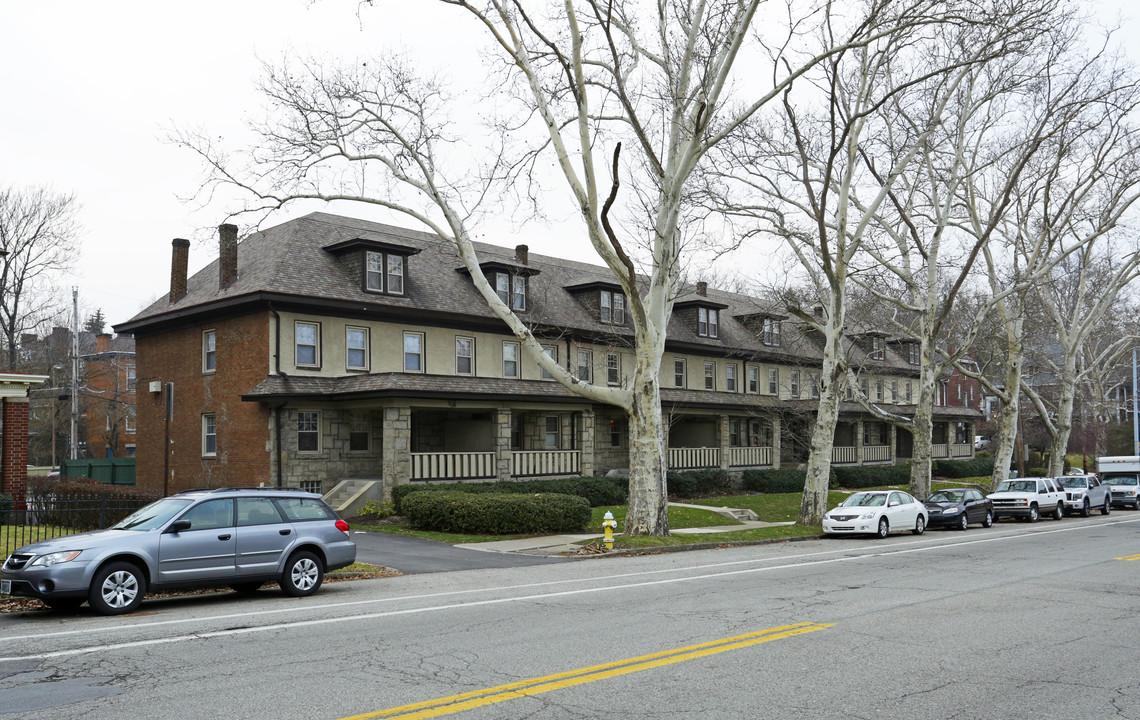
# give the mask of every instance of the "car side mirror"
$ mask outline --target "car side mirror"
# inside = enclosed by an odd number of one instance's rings
[[[900,503],[897,501],[892,501],[887,505],[890,507],[898,506]]]
[[[178,520],[170,525],[167,530],[168,533],[176,533],[188,530],[191,528],[192,524],[190,520]]]

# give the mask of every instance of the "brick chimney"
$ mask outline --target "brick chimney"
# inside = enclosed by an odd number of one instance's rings
[[[703,281],[698,281],[696,285],[696,294],[703,297],[707,295],[707,288],[708,290],[707,282]]]
[[[225,289],[237,279],[237,235],[238,229],[236,225],[222,223],[219,227],[219,289]]]
[[[523,265],[528,265],[528,246],[524,244],[516,245],[516,262]]]
[[[100,353],[109,352],[112,338],[111,334],[104,333],[96,335],[96,352]]]
[[[172,241],[172,257],[169,302],[174,303],[186,295],[187,289],[188,254],[189,254],[190,240],[177,238]]]

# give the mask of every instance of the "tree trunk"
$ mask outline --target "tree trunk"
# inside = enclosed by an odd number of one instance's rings
[[[1006,366],[1005,387],[1009,397],[1006,401],[1001,413],[1001,423],[997,439],[994,467],[991,479],[991,490],[995,490],[1000,483],[1007,479],[1017,434],[1020,392],[1019,391],[1023,359],[1023,354],[1020,339],[1021,325],[1018,321],[1016,331],[1018,338],[1008,340],[1009,347]]]
[[[913,437],[913,448],[909,492],[921,501],[930,495],[932,472],[932,445],[934,390],[934,376],[929,371],[928,365],[924,363],[919,382],[919,389],[914,418]]]
[[[821,375],[820,400],[810,442],[810,452],[807,463],[805,485],[798,522],[802,525],[819,525],[828,508],[828,497],[831,457],[835,431],[839,415],[841,370],[840,365],[842,334],[840,330],[841,325],[829,320],[825,333],[825,343],[823,365]]]
[[[656,372],[638,372],[633,379],[633,403],[628,415],[629,429],[629,454],[630,468],[628,510],[624,533],[628,535],[646,535],[665,536],[669,534],[667,513],[666,456],[658,377]]]
[[[1057,416],[1054,422],[1054,431],[1050,437],[1050,462],[1048,473],[1053,477],[1064,474],[1064,464],[1072,431],[1072,419],[1074,406],[1075,384],[1069,376],[1062,381],[1062,394],[1057,409]]]

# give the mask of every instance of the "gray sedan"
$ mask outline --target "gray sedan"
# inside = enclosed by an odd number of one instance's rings
[[[357,551],[349,536],[349,527],[318,495],[297,490],[270,488],[224,488],[184,492],[148,505],[107,530],[65,536],[28,545],[15,551],[0,569],[0,594],[34,597],[57,609],[75,608],[86,600],[97,613],[111,615],[135,610],[148,591],[199,586],[228,586],[242,592],[254,592],[267,581],[277,581],[285,593],[302,597],[318,591],[325,572],[352,564]]]

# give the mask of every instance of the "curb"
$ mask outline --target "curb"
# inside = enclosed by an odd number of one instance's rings
[[[645,548],[634,548],[615,550],[602,553],[581,555],[574,553],[561,553],[547,557],[563,557],[581,559],[605,558],[635,555],[658,554],[722,548],[729,547],[739,547],[819,540],[827,538],[822,535],[809,535],[786,538],[773,538],[757,540],[728,541],[717,543],[708,542]]]

